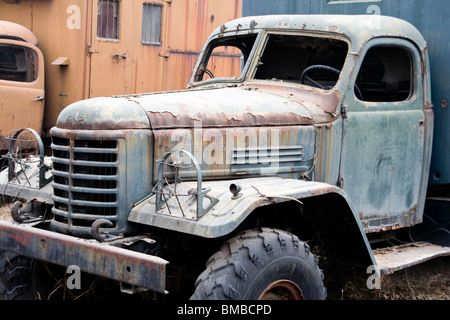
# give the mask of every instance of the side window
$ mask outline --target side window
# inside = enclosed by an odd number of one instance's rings
[[[408,49],[402,47],[388,46],[377,46],[370,49],[365,56],[357,77],[355,88],[355,94],[360,100],[370,102],[396,102],[408,100],[411,96],[413,91],[413,59],[412,55]]]
[[[208,48],[199,68],[196,73],[195,78],[196,81],[201,81],[216,78],[227,78],[233,80],[240,78],[244,66],[247,61],[256,39],[257,34],[251,34],[249,35],[225,38],[220,38],[213,41]]]
[[[159,45],[161,44],[161,23],[162,7],[160,4],[148,3],[143,3],[142,31],[141,40],[142,44]]]
[[[0,44],[0,80],[5,80],[23,82],[32,82],[36,80],[38,75],[37,69],[38,67],[37,63],[38,59],[35,51],[25,47],[14,45]]]
[[[98,0],[97,25],[97,37],[101,38],[110,39],[119,39],[119,1],[115,0]]]
[[[241,50],[237,47],[224,45],[215,47],[212,51],[210,58],[208,61],[205,72],[209,78],[239,78],[241,74],[241,70],[240,66],[234,62],[239,61],[242,55]]]

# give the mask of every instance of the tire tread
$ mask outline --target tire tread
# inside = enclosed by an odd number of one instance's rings
[[[296,236],[281,230],[266,228],[248,230],[233,238],[226,242],[206,263],[206,268],[200,275],[195,284],[196,290],[190,299],[200,300],[209,299],[214,300],[243,299],[238,288],[240,282],[250,281],[250,269],[259,269],[263,268],[264,264],[284,254],[290,254],[302,258],[315,273],[318,279],[322,280],[323,300],[326,296],[326,290],[323,286],[323,271],[319,268],[317,256],[312,253],[308,244],[303,242]]]

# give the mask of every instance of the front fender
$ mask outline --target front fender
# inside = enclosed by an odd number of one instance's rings
[[[289,201],[317,196],[330,193],[336,193],[346,199],[345,193],[339,188],[323,183],[273,177],[265,177],[222,181],[204,181],[202,185],[203,189],[210,189],[204,202],[205,214],[199,218],[196,213],[196,195],[189,191],[197,188],[197,181],[182,182],[172,186],[172,190],[176,189],[178,197],[172,196],[160,210],[156,210],[156,195],[154,194],[134,206],[130,213],[128,220],[136,223],[158,227],[209,238],[215,238],[229,234],[254,210],[259,207]],[[241,190],[238,196],[233,195],[230,191],[231,184],[240,186]],[[215,203],[212,207],[208,207],[209,202]],[[355,214],[355,220],[359,220]]]
[[[230,233],[255,209],[259,207],[285,201],[287,198],[279,198],[274,196],[286,196],[293,189],[284,187],[287,182],[294,184],[294,180],[303,186],[302,190],[292,196],[311,194],[316,188],[311,184],[296,180],[276,178],[253,178],[223,181],[203,181],[202,190],[209,189],[204,201],[205,214],[201,217],[197,213],[196,194],[188,195],[199,186],[196,181],[179,183],[171,189],[176,189],[178,196],[173,196],[157,211],[156,206],[156,194],[152,195],[135,206],[131,211],[128,220],[140,224],[149,225],[210,238],[216,238]],[[230,191],[230,184],[239,185],[241,190],[234,196]],[[279,189],[275,193],[274,186]]]
[[[377,265],[360,220],[354,209],[350,200],[342,189],[325,183],[292,179],[285,179],[277,177],[261,177],[221,181],[204,181],[202,185],[203,194],[205,192],[203,213],[200,217],[197,213],[197,204],[195,192],[197,185],[196,181],[178,183],[169,187],[173,194],[157,211],[155,206],[156,195],[154,194],[136,204],[131,211],[128,220],[137,223],[190,234],[207,238],[216,238],[230,234],[234,230],[257,208],[289,201],[296,201],[301,202],[309,217],[313,231],[329,255],[338,260],[362,266]]]

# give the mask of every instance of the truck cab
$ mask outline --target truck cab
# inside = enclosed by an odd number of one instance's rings
[[[305,150],[301,157],[303,161],[314,158],[314,166],[306,167],[312,180],[324,182],[341,187],[349,196],[367,231],[379,231],[385,228],[398,228],[421,222],[429,168],[433,127],[433,113],[431,108],[429,75],[425,73],[428,63],[425,41],[412,25],[400,23],[395,19],[380,17],[383,28],[378,36],[372,24],[367,22],[366,17],[330,16],[323,15],[324,24],[303,18],[301,29],[297,29],[299,22],[294,18],[287,17],[281,22],[274,18],[266,18],[263,23],[270,24],[264,31],[247,34],[239,32],[244,25],[228,26],[208,43],[190,82],[190,87],[202,87],[221,82],[234,83],[241,88],[286,98],[288,102],[300,105],[305,109],[312,128],[309,142],[301,142]],[[219,75],[211,79],[220,47],[244,57],[242,67],[235,69],[236,74]],[[236,32],[236,37],[225,37],[231,29]],[[346,21],[357,24],[359,28],[347,27]],[[282,140],[283,147],[293,141]],[[288,31],[281,30],[283,24]]]
[[[43,55],[38,46],[38,40],[32,32],[23,26],[9,21],[0,21],[0,108],[1,112],[0,127],[0,154],[6,154],[9,148],[9,141],[6,139],[10,136],[10,132],[22,128],[29,128],[41,135],[44,113],[44,87],[45,83],[44,74],[44,60]],[[36,147],[30,142],[24,149],[32,150]],[[30,137],[22,137],[25,139],[30,139]]]

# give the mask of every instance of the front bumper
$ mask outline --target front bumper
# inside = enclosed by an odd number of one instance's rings
[[[28,224],[19,224],[15,222],[0,221],[0,250],[17,253],[17,254],[66,267],[75,265],[85,272],[134,286],[165,293],[166,269],[167,261],[158,257],[137,252],[94,240],[83,239],[38,228]]]

